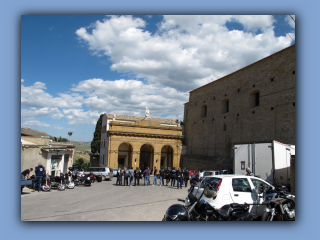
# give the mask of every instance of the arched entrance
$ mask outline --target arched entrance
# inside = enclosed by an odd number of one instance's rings
[[[145,144],[141,146],[140,151],[140,162],[139,160],[140,166],[138,167],[140,167],[142,171],[147,167],[149,167],[151,171],[153,168],[153,163],[154,149],[152,145],[148,144]]]
[[[162,147],[161,152],[161,157],[160,168],[173,167],[173,148],[171,146],[167,145],[166,145]]]
[[[124,167],[128,168],[132,166],[132,148],[131,144],[127,143],[123,143],[119,145],[118,150],[118,168],[124,169]]]

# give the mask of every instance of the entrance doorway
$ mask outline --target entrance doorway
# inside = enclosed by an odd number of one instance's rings
[[[142,171],[148,167],[149,167],[152,172],[153,167],[154,149],[152,145],[148,144],[145,144],[141,146],[140,151],[140,167]]]
[[[52,155],[51,158],[51,166],[50,164],[51,170],[51,176],[59,176],[61,165],[62,155]]]
[[[126,159],[122,158],[118,158],[118,168],[121,168],[123,171],[124,167],[124,160]]]
[[[119,145],[118,150],[118,168],[124,169],[124,167],[128,168],[129,169],[132,165],[132,148],[131,144],[127,143],[123,143]]]
[[[171,146],[167,145],[166,145],[162,147],[161,152],[161,166],[159,167],[164,168],[169,167],[173,167],[173,148]]]

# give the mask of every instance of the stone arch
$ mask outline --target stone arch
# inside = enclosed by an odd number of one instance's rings
[[[173,158],[174,150],[173,146],[169,145],[164,145],[161,149],[161,155],[160,168],[173,167]]]
[[[149,166],[150,170],[153,168],[154,149],[155,149],[153,144],[149,143],[144,143],[146,144],[142,144],[140,148],[140,157],[139,164],[142,171]]]
[[[119,144],[118,149],[118,169],[120,166],[123,170],[125,168],[123,167],[130,168],[132,165],[132,154],[133,148],[131,143],[127,142],[123,142]]]

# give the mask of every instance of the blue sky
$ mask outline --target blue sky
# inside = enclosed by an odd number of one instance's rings
[[[150,110],[151,117],[163,117],[183,120],[183,103],[188,102],[189,91],[222,77],[285,48],[295,43],[295,22],[287,15],[275,15],[281,26],[272,15],[164,15],[21,15],[21,126],[43,131],[53,136],[60,136],[68,138],[67,132],[73,131],[72,139],[78,141],[91,141],[97,120],[102,112],[143,116],[146,105]],[[285,31],[290,34],[291,39]]]

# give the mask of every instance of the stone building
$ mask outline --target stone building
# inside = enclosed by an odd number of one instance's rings
[[[61,173],[59,172],[67,173],[67,168],[72,166],[75,147],[76,146],[71,144],[65,143],[55,143],[57,142],[52,143],[48,136],[46,137],[37,137],[21,133],[21,172],[26,169],[33,168],[37,167],[39,162],[44,166],[48,174],[54,176]]]
[[[113,168],[134,167],[132,168],[140,167],[143,169],[149,166],[151,170],[155,165],[158,169],[161,167],[171,166],[176,167],[180,166],[180,161],[182,140],[182,129],[180,125],[180,121],[174,119],[154,118],[150,117],[147,109],[146,117],[125,115],[103,114],[102,123],[99,166],[107,166]]]
[[[190,168],[219,169],[228,169],[233,168],[233,144],[267,142],[274,140],[288,144],[295,145],[295,45],[293,45],[224,77],[191,91],[188,102],[184,104],[185,143],[187,148],[186,154],[182,156],[183,165]]]

